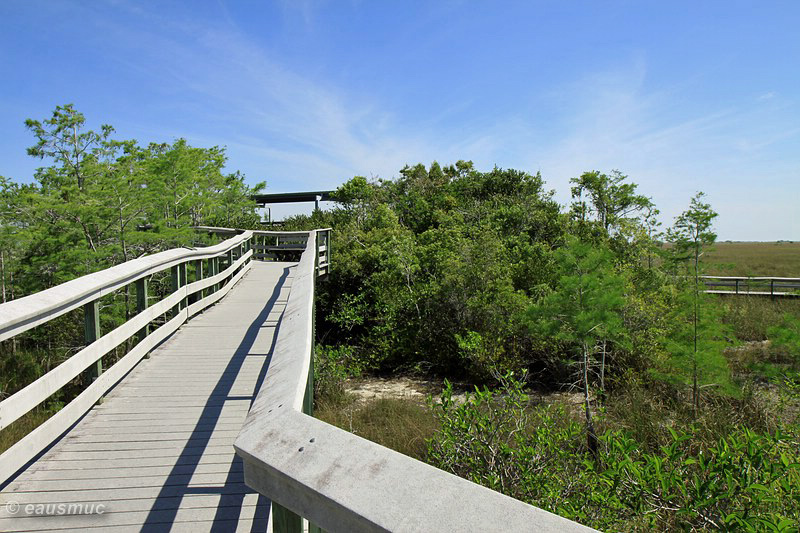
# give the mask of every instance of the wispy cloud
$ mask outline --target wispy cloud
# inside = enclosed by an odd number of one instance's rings
[[[648,84],[650,73],[647,56],[641,52],[573,80],[531,91],[531,104],[501,115],[468,117],[477,110],[468,101],[456,101],[411,127],[400,116],[403,110],[390,108],[379,96],[362,89],[357,93],[286,62],[238,28],[222,5],[222,19],[216,23],[166,20],[151,12],[131,11],[140,24],[113,29],[139,51],[139,70],[151,70],[160,83],[199,110],[206,124],[187,124],[180,134],[229,147],[229,153],[259,168],[254,178],[268,177],[273,190],[305,187],[334,186],[355,173],[391,177],[404,165],[437,159],[445,164],[461,158],[473,159],[482,168],[495,164],[532,171],[541,170],[549,185],[560,191],[560,201],[568,201],[569,179],[591,169],[606,171],[617,168],[630,175],[644,194],[652,195],[668,218],[678,213],[696,190],[707,190],[729,220],[741,218],[742,192],[755,177],[762,188],[790,182],[799,169],[790,163],[772,164],[774,152],[800,134],[791,117],[798,113],[772,91],[744,100],[694,107],[686,103],[686,94],[703,79],[679,80],[655,90]],[[317,2],[287,3],[283,7],[313,26]],[[791,194],[772,200],[789,209]],[[232,166],[241,168],[239,159]]]

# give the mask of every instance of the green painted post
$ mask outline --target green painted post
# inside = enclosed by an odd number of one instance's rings
[[[85,340],[87,346],[96,341],[101,335],[99,316],[99,299],[85,305],[84,306]],[[102,357],[89,367],[89,374],[91,382],[95,380],[102,374],[103,369],[102,362]]]
[[[274,502],[272,504],[273,532],[277,533],[302,533],[303,530],[301,517],[282,506]]]
[[[216,275],[220,273],[220,258],[215,256],[212,260],[212,275]],[[212,292],[215,292],[219,290],[220,285],[219,283],[215,283],[212,288]]]
[[[185,263],[184,263],[171,267],[172,290],[173,294],[186,284],[187,268]],[[174,314],[177,314],[181,310],[185,308],[187,304],[186,298],[182,298],[178,304],[173,307]]]
[[[203,271],[203,260],[194,260],[194,267],[195,277],[194,281],[199,281],[203,279],[204,272]],[[200,291],[190,295],[190,303],[195,303],[203,297],[203,293],[204,292]]]
[[[137,313],[143,312],[148,306],[148,283],[147,278],[141,278],[135,282],[137,302]],[[145,337],[149,334],[149,324],[148,324],[138,332],[138,338],[139,342],[143,341]]]

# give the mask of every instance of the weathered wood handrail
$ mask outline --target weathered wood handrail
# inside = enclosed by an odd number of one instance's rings
[[[705,275],[700,277],[707,288],[706,293],[715,294],[746,295],[778,297],[800,297],[800,278],[755,276],[746,277],[742,276],[715,276]],[[723,287],[726,289],[713,289],[709,287]]]
[[[263,260],[278,259],[277,253],[291,252],[302,253],[306,248],[309,231],[285,231],[251,230],[253,237],[251,248],[254,252],[254,258]],[[317,243],[317,272],[320,277],[329,273],[329,261],[331,245],[331,228],[315,229],[318,236]],[[214,234],[225,235],[237,234],[245,231],[240,229],[205,226],[195,226],[194,229]]]
[[[317,233],[312,231],[296,271],[266,376],[233,447],[244,461],[245,483],[273,501],[273,521],[277,531],[300,532],[300,515],[325,531],[559,531],[592,531],[586,527],[468,481],[354,435],[309,416],[313,393],[314,304]]]
[[[196,249],[186,248],[170,250],[136,259],[65,283],[44,291],[0,305],[0,340],[5,340],[81,307],[85,314],[87,345],[77,353],[25,387],[0,402],[0,429],[4,428],[46,400],[65,385],[85,371],[94,367],[94,380],[63,408],[41,425],[0,455],[0,483],[8,479],[70,427],[150,351],[171,334],[190,317],[221,299],[249,268],[253,251],[249,248],[254,233],[246,231],[214,246]],[[103,336],[99,330],[99,299],[132,283],[136,284],[138,314]],[[168,269],[172,271],[173,292],[158,302],[148,306],[147,291],[147,277]],[[140,341],[104,373],[100,365],[102,357],[134,336]],[[168,317],[165,323],[152,331],[148,331],[148,325],[161,314]],[[195,265],[195,281],[188,283],[186,265],[191,262]],[[220,258],[225,258],[226,268],[220,272]]]

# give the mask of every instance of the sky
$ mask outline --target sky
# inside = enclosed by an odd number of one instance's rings
[[[500,167],[540,173],[561,204],[569,203],[569,180],[589,170],[620,170],[661,209],[664,226],[669,226],[700,190],[719,214],[715,225],[719,240],[800,240],[800,1],[783,1],[492,1],[250,1],[2,0],[0,8],[0,175],[28,183],[42,162],[25,154],[35,141],[24,125],[25,118],[47,119],[57,105],[71,103],[85,115],[90,130],[111,123],[118,139],[135,139],[144,144],[186,138],[192,146],[226,146],[228,171],[241,170],[250,184],[266,180],[269,192],[333,189],[355,175],[389,179],[407,164],[472,160],[479,171]],[[298,207],[273,208],[278,217]]]

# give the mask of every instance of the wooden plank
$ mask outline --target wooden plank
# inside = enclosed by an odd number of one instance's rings
[[[229,452],[214,454],[205,454],[198,456],[190,456],[186,457],[180,456],[130,457],[126,459],[126,469],[153,467],[177,467],[185,465],[194,466],[217,464],[231,465],[231,457]],[[38,472],[38,469],[45,469],[49,471],[92,469],[97,466],[97,459],[66,459],[62,460],[48,459],[40,459],[36,464],[37,471],[32,469],[32,473]]]
[[[225,444],[210,444],[204,447],[186,448],[176,447],[164,449],[158,449],[142,450],[133,457],[142,458],[158,458],[201,457],[207,455],[216,455],[225,454],[230,455],[230,447]],[[103,460],[114,461],[132,457],[128,450],[113,449],[107,450],[82,450],[74,448],[70,449],[59,448],[54,455],[45,456],[47,460],[58,461],[85,460]]]
[[[90,465],[76,466],[71,469],[45,470],[39,469],[26,477],[26,482],[37,480],[67,480],[133,478],[138,477],[158,477],[164,479],[173,474],[187,475],[196,474],[226,474],[230,472],[241,473],[243,468],[241,463],[231,463],[230,456],[225,456],[228,460],[215,463],[186,463],[182,465],[168,464],[157,466],[150,466],[128,465],[113,467],[100,468]]]

